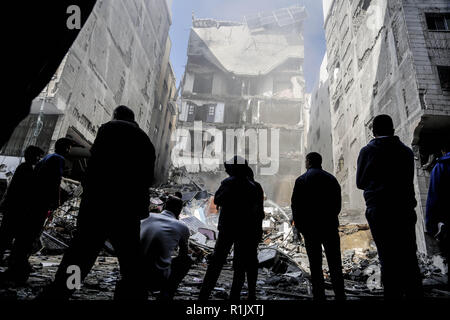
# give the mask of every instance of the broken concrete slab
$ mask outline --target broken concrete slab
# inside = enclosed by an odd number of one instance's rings
[[[215,231],[208,228],[206,228],[200,227],[199,229],[198,227],[198,232],[204,235],[205,235],[208,240],[216,240],[216,233]]]
[[[196,233],[190,237],[190,240],[197,242],[199,244],[206,245],[207,241],[207,237],[201,233],[199,232]]]

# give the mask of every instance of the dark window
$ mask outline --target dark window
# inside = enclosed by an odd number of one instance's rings
[[[215,116],[215,112],[216,104],[210,104],[212,105],[207,105],[208,107],[208,113],[206,121],[211,123],[214,122]]]
[[[340,100],[337,100],[334,106],[334,111],[337,111],[339,108],[340,104]]]
[[[187,121],[190,122],[194,121],[195,117],[195,111],[196,107],[195,104],[189,103],[188,104],[188,114]]]
[[[224,123],[240,123],[241,111],[238,105],[226,105],[224,111]]]
[[[194,93],[207,94],[211,94],[212,92],[213,75],[211,74],[196,74],[195,76],[193,90]]]
[[[164,95],[167,94],[168,90],[168,87],[167,82],[165,79],[163,85]]]
[[[446,90],[450,90],[450,66],[438,66],[437,68],[442,89]]]
[[[209,108],[206,106],[197,106],[195,113],[195,121],[201,121],[206,122],[208,114]]]
[[[292,90],[292,83],[288,80],[275,80],[273,84],[273,88],[274,94],[281,93]]]
[[[450,31],[450,13],[427,13],[426,16],[427,26],[429,30],[442,31]]]
[[[242,94],[242,80],[238,79],[230,79],[228,83],[228,92],[230,95],[241,96]]]

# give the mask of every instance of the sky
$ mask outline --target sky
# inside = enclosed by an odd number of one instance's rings
[[[172,41],[171,60],[177,80],[177,85],[183,75],[187,59],[187,48],[190,29],[192,25],[192,12],[194,12],[196,18],[212,18],[218,20],[242,21],[245,15],[266,11],[270,11],[300,4],[306,7],[308,14],[304,29],[305,47],[305,54],[304,71],[306,82],[307,92],[311,92],[319,78],[320,67],[326,48],[325,37],[323,27],[323,18],[322,1],[318,0],[174,0],[172,6],[172,25],[170,31],[170,37]]]

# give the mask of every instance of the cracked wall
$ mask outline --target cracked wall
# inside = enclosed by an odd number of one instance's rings
[[[329,76],[327,70],[327,57],[325,54],[320,71],[320,79],[312,91],[309,104],[309,113],[306,136],[305,155],[310,152],[317,152],[321,154],[323,159],[322,164],[323,169],[328,172],[333,173],[333,162],[332,143],[331,122],[329,88]]]
[[[247,138],[245,145],[234,147],[248,158],[251,149],[260,152],[261,134],[265,129],[271,137],[271,129],[279,130],[279,155],[276,173],[267,175],[262,173],[267,166],[259,158],[256,165],[252,165],[257,181],[261,183],[267,196],[281,205],[289,205],[295,180],[301,174],[303,163],[302,152],[303,146],[303,106],[305,102],[304,93],[305,84],[302,65],[303,40],[301,24],[284,28],[262,28],[255,32],[238,23],[214,21],[210,19],[194,20],[188,48],[188,60],[182,89],[178,127],[190,131],[190,141],[195,136],[193,132],[196,122],[201,121],[203,133],[210,129],[220,129],[223,133],[223,146],[230,142],[225,130],[239,130],[237,144],[240,137],[251,131],[256,133],[255,139]],[[194,179],[211,191],[216,190],[222,179],[226,176],[221,160],[219,165],[206,164],[209,160],[208,155],[204,158],[209,142],[204,142],[200,150],[182,150],[187,154],[194,155],[202,160],[184,166]],[[247,39],[252,43],[251,50],[243,50],[242,42]],[[225,160],[225,149],[215,153],[213,157]],[[275,150],[271,148],[272,138],[268,138],[269,154],[276,155]],[[222,33],[230,33],[226,41],[222,39]],[[225,69],[224,64],[237,71]],[[263,34],[265,41],[260,41]],[[295,55],[289,53],[295,50]],[[254,63],[255,58],[260,61]],[[273,66],[267,71],[268,66]]]
[[[420,157],[421,143],[425,144],[424,139],[419,138],[425,133],[439,141],[439,136],[449,131],[450,93],[443,88],[437,73],[437,65],[450,65],[449,53],[450,33],[446,32],[436,32],[428,30],[426,23],[426,12],[450,12],[450,4],[446,1],[367,0],[363,1],[334,0],[329,5],[325,20],[328,58],[328,71],[330,75],[330,104],[333,147],[334,171],[342,186],[344,207],[342,216],[344,221],[355,223],[365,222],[364,215],[365,206],[361,191],[357,189],[355,179],[357,158],[360,150],[371,138],[371,124],[374,117],[382,113],[388,113],[393,118],[397,135],[415,151],[417,162],[415,187],[418,204],[417,210],[418,216],[417,230],[419,250],[426,251],[423,221],[428,178],[421,168]]]
[[[50,137],[50,150],[58,138],[69,134],[79,143],[88,147],[94,140],[100,126],[111,119],[114,108],[121,104],[129,106],[135,113],[137,122],[144,131],[149,134],[152,140],[160,140],[160,134],[153,136],[150,126],[154,104],[159,105],[160,94],[157,89],[162,88],[168,68],[168,33],[171,22],[170,1],[162,0],[143,1],[139,0],[122,1],[108,0],[98,0],[91,15],[49,85],[33,103],[32,114],[39,114],[42,98],[46,99],[44,114],[57,114],[59,118]],[[16,146],[19,150],[23,146]],[[168,108],[165,103],[164,109]]]

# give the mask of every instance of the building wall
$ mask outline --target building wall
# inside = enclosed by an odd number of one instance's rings
[[[330,76],[330,102],[333,149],[334,171],[342,186],[344,205],[344,221],[360,223],[364,221],[364,211],[365,207],[361,191],[355,187],[356,161],[360,150],[371,138],[371,126],[373,118],[378,114],[385,113],[393,117],[396,133],[405,144],[412,147],[418,160],[424,148],[422,135],[436,129],[434,137],[438,139],[440,133],[448,132],[449,94],[442,89],[436,69],[438,63],[448,65],[449,32],[427,32],[425,20],[425,12],[433,11],[450,11],[448,1],[426,1],[376,0],[358,1],[336,0],[331,3],[325,21],[328,61],[328,72]],[[426,174],[420,169],[423,164],[418,161],[416,172],[416,197],[419,203],[417,209],[418,217],[417,230],[419,249],[425,252],[425,240],[423,230],[423,220],[426,197]]]
[[[45,97],[45,113],[58,114],[59,119],[51,136],[50,150],[58,138],[65,136],[70,132],[78,142],[89,146],[94,140],[99,127],[111,119],[114,108],[122,104],[129,106],[135,113],[137,122],[143,130],[151,135],[150,127],[155,100],[158,91],[163,85],[160,80],[160,75],[167,73],[161,68],[168,66],[168,46],[170,52],[170,43],[167,38],[171,20],[170,1],[162,0],[154,0],[150,1],[138,0],[117,1],[113,0],[98,0],[90,17],[46,90],[33,102],[32,113],[39,113],[41,102]]]
[[[158,132],[152,139],[157,152],[157,157],[155,165],[156,169],[155,170],[157,183],[162,183],[167,181],[171,165],[170,152],[172,150],[173,144],[171,138],[172,134],[176,128],[177,115],[175,102],[176,98],[176,80],[170,61],[167,65],[165,76],[162,81],[164,81],[162,94],[160,102],[161,110],[158,107],[154,112],[155,119],[158,112]]]
[[[136,115],[136,119],[142,129],[148,132],[154,100],[155,89],[158,83],[167,42],[168,32],[171,22],[170,12],[164,0],[150,1],[122,1],[106,0],[98,2],[90,19],[69,53],[64,69],[58,95],[57,102],[59,109],[68,109],[65,113],[67,119],[62,126],[62,133],[66,127],[74,126],[91,142],[99,126],[103,123],[111,119],[113,110],[117,105],[124,104],[132,108]],[[93,130],[89,131],[80,119],[84,115],[92,122]]]
[[[333,159],[332,144],[331,121],[330,107],[329,86],[329,82],[327,69],[327,58],[325,54],[321,67],[320,74],[320,78],[313,90],[311,94],[309,106],[309,119],[307,128],[306,147],[305,154],[312,152],[317,152],[321,154],[323,161],[322,165],[323,169],[333,174]]]
[[[426,14],[435,13],[443,13],[450,14],[450,3],[446,1],[419,1],[403,0],[402,4],[409,40],[409,44],[415,71],[418,90],[418,96],[422,111],[419,117],[415,118],[410,126],[413,131],[413,149],[416,155],[416,165],[417,175],[416,190],[419,203],[417,210],[419,214],[419,231],[423,231],[423,218],[425,214],[430,172],[434,163],[431,159],[432,155],[439,156],[442,139],[450,137],[450,89],[443,90],[438,71],[438,66],[445,66],[450,67],[450,25],[447,25],[447,31],[435,31],[429,29],[426,19]],[[427,253],[435,253],[432,240],[418,231],[419,239],[426,243]],[[427,162],[433,164],[427,166]]]

